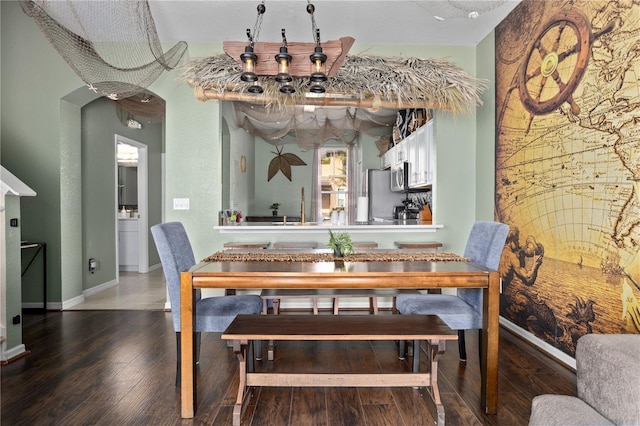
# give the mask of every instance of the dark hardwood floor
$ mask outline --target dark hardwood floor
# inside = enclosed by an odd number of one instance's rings
[[[198,412],[193,420],[180,419],[179,393],[175,387],[175,339],[170,314],[160,311],[66,311],[43,314],[25,314],[23,340],[30,354],[1,368],[1,405],[0,420],[3,425],[179,425],[199,424],[230,425],[238,384],[236,357],[216,333],[204,334],[199,369]],[[456,343],[451,341],[440,363],[438,377],[448,425],[527,425],[532,397],[544,393],[575,394],[575,374],[523,342],[506,330],[501,330],[499,382],[499,414],[487,416],[480,409],[479,367],[477,356],[477,332],[467,332],[467,350],[470,359],[465,363],[459,362]],[[432,425],[423,396],[424,390],[408,388],[256,388],[242,425]],[[260,361],[256,368],[272,371],[282,367],[299,371],[351,370],[396,371],[408,369],[408,364],[398,360],[395,342],[278,342],[275,362]]]

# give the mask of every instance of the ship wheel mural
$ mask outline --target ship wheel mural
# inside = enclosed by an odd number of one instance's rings
[[[526,133],[528,133],[532,121],[535,115],[541,115],[550,113],[566,102],[570,105],[571,111],[574,115],[579,114],[580,109],[573,99],[572,94],[580,82],[584,74],[590,54],[590,48],[593,42],[602,35],[613,30],[615,26],[615,21],[593,34],[589,20],[578,10],[572,9],[561,11],[549,19],[540,29],[526,51],[526,55],[518,71],[517,84],[520,100],[530,115]]]

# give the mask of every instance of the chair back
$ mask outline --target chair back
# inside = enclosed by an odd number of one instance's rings
[[[175,331],[180,331],[180,273],[187,270],[196,264],[195,259],[190,241],[182,223],[178,222],[168,222],[152,226],[151,230],[161,262],[167,283],[174,326]],[[200,290],[196,295],[197,299],[200,300]]]
[[[480,221],[474,224],[468,238],[464,253],[464,256],[470,259],[472,263],[494,270],[498,269],[500,260],[506,241],[509,230],[509,226],[500,222]],[[482,312],[482,289],[458,289],[457,293],[460,298],[473,307],[479,312]]]

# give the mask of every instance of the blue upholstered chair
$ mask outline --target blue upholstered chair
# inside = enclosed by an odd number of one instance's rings
[[[180,274],[196,264],[192,248],[185,230],[182,224],[178,222],[169,222],[152,226],[151,231],[160,257],[168,288],[174,327],[176,332],[177,350],[177,363],[176,386],[179,386],[180,348]],[[200,332],[223,332],[238,314],[262,314],[262,301],[258,295],[223,296],[202,298],[200,290],[196,290],[196,318],[194,328],[198,348],[196,352],[196,357],[199,351]]]
[[[460,359],[466,361],[466,352],[464,336],[464,329],[482,329],[482,289],[461,288],[457,290],[457,295],[434,294],[402,294],[397,297],[396,302],[397,310],[402,314],[437,315],[452,329],[458,330],[458,339]],[[473,226],[467,241],[464,256],[468,258],[474,263],[497,271],[509,229],[508,225],[496,222],[476,222]],[[404,342],[400,342],[400,357],[404,358]]]

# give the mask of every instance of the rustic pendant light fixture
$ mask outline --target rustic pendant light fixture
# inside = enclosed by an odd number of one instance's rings
[[[258,94],[263,92],[263,88],[257,83],[258,79],[255,69],[258,57],[254,52],[254,37],[257,41],[262,22],[262,18],[266,9],[264,1],[258,5],[256,21],[254,27],[253,36],[249,28],[246,29],[249,43],[245,48],[244,52],[240,56],[243,71],[241,75],[241,80],[248,83],[251,83],[247,90],[251,93]]]
[[[278,73],[274,79],[280,84],[280,93],[290,94],[295,93],[295,88],[289,83],[293,80],[289,71],[289,66],[293,57],[288,52],[288,46],[286,38],[285,29],[281,29],[282,35],[282,44],[277,55],[275,55],[275,59],[278,65]]]
[[[327,80],[324,65],[328,57],[323,52],[320,42],[320,29],[317,28],[314,16],[315,6],[308,0],[307,11],[311,17],[313,35],[316,43],[314,53],[309,56],[312,64],[310,79],[311,84],[310,91],[312,93],[324,93],[325,89],[324,84]]]
[[[242,68],[240,78],[242,82],[248,83],[247,92],[254,94],[262,94],[264,90],[260,83],[269,86],[269,82],[259,77],[272,76],[279,87],[279,91],[284,94],[292,94],[296,92],[296,87],[300,88],[299,82],[294,82],[294,78],[309,78],[309,92],[316,94],[325,93],[325,84],[330,76],[335,76],[354,40],[350,38],[344,38],[321,45],[320,38],[320,31],[317,27],[314,16],[315,7],[309,0],[306,9],[311,18],[312,32],[314,43],[288,43],[286,37],[286,29],[282,29],[282,42],[279,46],[277,51],[271,53],[275,59],[275,63],[269,63],[267,59],[274,43],[258,43],[258,38],[264,14],[266,10],[265,0],[261,1],[257,8],[257,16],[253,31],[247,29],[248,42],[242,45],[243,51],[238,51],[238,42],[224,42],[223,47],[226,53],[237,61]],[[308,55],[311,64],[301,60],[301,55]],[[329,49],[326,55],[323,49]]]

